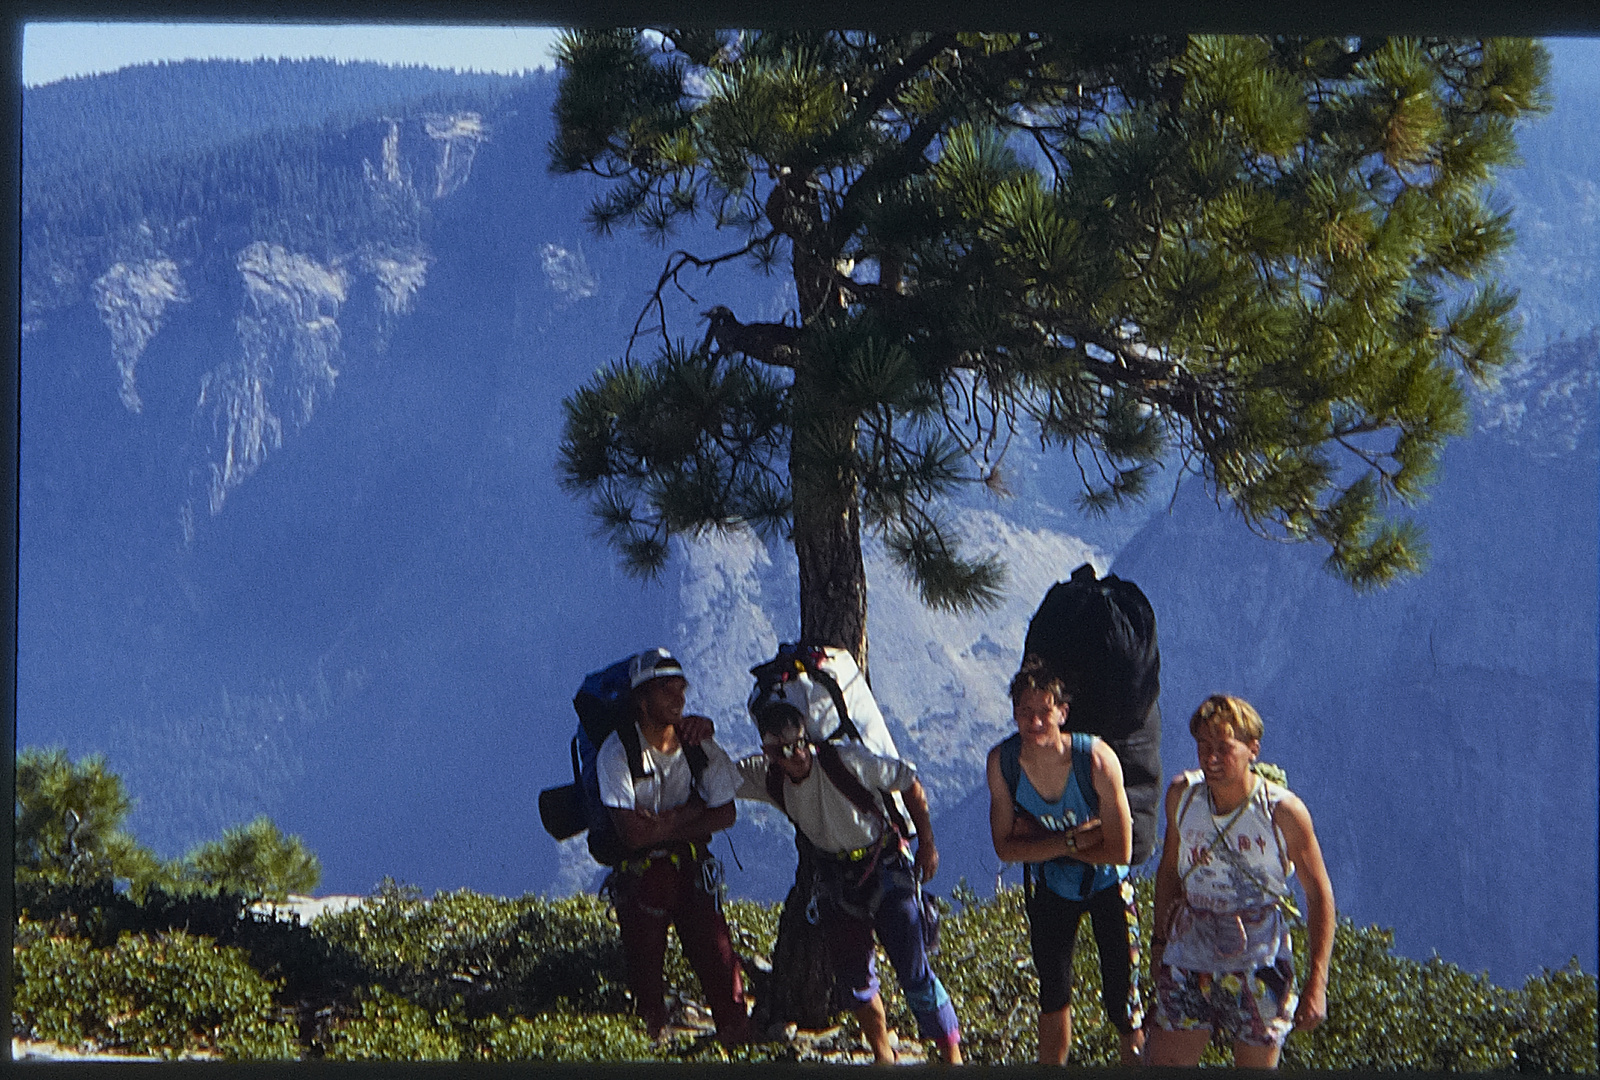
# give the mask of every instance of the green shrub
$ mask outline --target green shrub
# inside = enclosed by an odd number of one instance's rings
[[[17,1020],[35,1036],[69,1046],[119,1050],[172,1057],[194,1052],[214,1052],[230,1058],[277,1059],[297,1057],[294,1028],[280,1017],[272,999],[274,986],[251,967],[241,950],[217,947],[211,940],[178,932],[153,936],[123,934],[111,948],[95,948],[86,940],[21,935],[13,957],[14,1012]]]
[[[1600,1063],[1597,1059],[1597,981],[1595,977],[1583,975],[1574,957],[1565,968],[1544,972],[1527,980],[1524,987],[1523,1028],[1514,1041],[1515,1067],[1522,1072],[1600,1073]]]
[[[360,1015],[334,1027],[326,1045],[326,1057],[335,1060],[360,1061],[454,1061],[462,1057],[462,1044],[456,1033],[456,1023],[447,1011],[432,1012],[405,998],[374,987],[362,992]]]
[[[306,1038],[333,1058],[382,1060],[741,1061],[794,1060],[808,1052],[780,1042],[725,1052],[708,1036],[651,1046],[630,1006],[615,921],[605,901],[593,896],[496,898],[463,890],[428,898],[390,881],[369,901],[302,927],[242,917],[237,897],[171,897],[155,888],[141,905],[101,881],[91,887],[18,884],[18,900],[39,915],[19,920],[14,965],[18,1018],[33,1034],[65,1043],[174,1055],[207,1050],[244,1058],[295,1056],[292,1032],[274,1009],[273,994],[301,1014]],[[1595,1073],[1596,980],[1573,965],[1532,978],[1521,990],[1506,990],[1437,958],[1423,963],[1392,955],[1390,932],[1343,921],[1337,926],[1327,1021],[1317,1032],[1291,1035],[1282,1062],[1290,1068],[1567,1071]],[[1037,991],[1020,888],[985,899],[958,885],[933,965],[949,990],[962,1023],[965,1054],[974,1063],[1027,1064],[1036,1057]],[[1115,1065],[1118,1037],[1102,1013],[1097,956],[1088,920],[1083,920],[1075,958],[1073,1065]],[[736,900],[725,909],[735,947],[751,964],[752,983],[773,948],[780,906]],[[704,1001],[673,934],[669,937],[666,992],[681,1001]],[[890,1021],[904,1038],[916,1027],[887,962],[879,955]],[[1135,881],[1145,936],[1152,912],[1151,881]],[[1228,1064],[1232,1052],[1214,1042],[1201,1063]],[[1297,968],[1305,971],[1305,933],[1295,930]],[[188,924],[218,939],[159,931]],[[1149,1002],[1148,960],[1139,973]]]
[[[736,899],[726,902],[724,913],[729,926],[734,951],[744,957],[770,957],[776,940],[781,905]]]
[[[364,904],[318,918],[312,930],[333,945],[348,951],[392,989],[438,1011],[461,997],[470,1016],[515,1012],[529,1014],[560,1006],[588,1012],[622,1012],[628,1009],[619,934],[604,901],[589,895],[554,901],[532,895],[510,900],[464,890],[440,894],[430,901],[390,882]]]
[[[563,1062],[652,1060],[657,1054],[639,1019],[630,1016],[553,1011],[526,1018],[491,1017],[475,1025],[478,1057],[484,1060],[501,1061],[537,1060]]]
[[[1330,1069],[1420,1069],[1438,1071],[1473,1071],[1514,1067],[1513,1043],[1521,1022],[1517,994],[1436,957],[1422,963],[1391,954],[1393,932],[1374,926],[1360,928],[1343,918],[1336,929],[1328,992],[1328,1018],[1316,1031],[1291,1034],[1281,1061],[1287,1067]],[[1296,931],[1296,968],[1306,971],[1304,932]]]

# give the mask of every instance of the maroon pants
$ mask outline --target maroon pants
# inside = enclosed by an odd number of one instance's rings
[[[655,855],[642,870],[620,867],[613,876],[612,891],[620,929],[629,988],[652,1037],[666,1024],[663,970],[668,924],[676,927],[683,953],[700,981],[702,992],[713,1013],[719,1039],[728,1044],[747,1039],[748,1015],[744,1000],[741,966],[732,946],[729,931],[716,899],[702,884],[702,865],[709,857],[702,846],[694,845],[699,858],[691,857],[686,846],[675,850],[677,865],[670,856]]]

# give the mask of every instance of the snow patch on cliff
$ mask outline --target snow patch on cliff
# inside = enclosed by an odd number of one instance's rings
[[[1508,443],[1526,447],[1539,458],[1553,458],[1573,453],[1595,421],[1596,403],[1600,398],[1600,332],[1591,330],[1587,337],[1555,341],[1536,355],[1520,357],[1500,372],[1493,386],[1479,394],[1479,430],[1497,434]]]
[[[785,586],[764,543],[754,533],[744,529],[706,535],[699,540],[681,543],[682,569],[678,591],[682,616],[673,648],[691,683],[689,708],[710,716],[716,724],[718,743],[735,755],[756,750],[757,740],[744,706],[752,684],[748,669],[774,655],[780,640],[793,640],[794,629],[775,627],[773,611],[782,607],[774,595]]]
[[[127,409],[137,414],[143,411],[135,381],[136,366],[149,342],[161,328],[169,304],[189,302],[176,262],[165,257],[133,263],[118,262],[96,280],[93,287],[94,305],[111,334],[113,359],[120,374],[119,396]]]
[[[433,198],[442,198],[458,190],[468,180],[478,145],[488,140],[488,129],[481,115],[474,111],[455,114],[430,116],[425,118],[424,127],[428,136],[440,144],[440,156],[436,168],[436,181]]]
[[[276,244],[256,242],[241,250],[236,261],[246,296],[236,323],[241,355],[203,376],[197,410],[210,409],[214,435],[222,436],[223,444],[210,464],[210,513],[219,514],[228,492],[244,481],[282,443],[283,423],[279,413],[287,411],[297,428],[310,421],[318,396],[333,392],[341,337],[336,317],[348,294],[348,276],[340,266],[325,266],[306,255],[291,252]]]
[[[540,250],[541,265],[551,288],[561,296],[564,305],[593,296],[597,291],[597,279],[589,267],[582,250],[572,251],[554,243],[545,243]]]
[[[399,142],[400,126],[398,121],[391,121],[382,146],[382,176],[385,182],[396,185],[408,183],[401,169],[399,151]]]
[[[374,288],[382,311],[389,316],[409,314],[417,294],[425,285],[428,266],[431,260],[429,256],[419,251],[367,255],[362,258],[361,266],[375,277]]]

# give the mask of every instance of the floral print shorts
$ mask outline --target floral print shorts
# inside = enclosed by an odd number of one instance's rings
[[[1262,967],[1253,972],[1218,972],[1193,971],[1162,965],[1156,981],[1157,1007],[1154,1014],[1158,1025],[1164,1030],[1186,1030],[1205,1028],[1224,1033],[1237,1043],[1253,1046],[1282,1046],[1293,1025],[1293,1014],[1298,1001],[1292,960],[1280,957],[1272,967]]]

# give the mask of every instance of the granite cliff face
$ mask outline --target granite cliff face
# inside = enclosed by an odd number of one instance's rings
[[[331,239],[296,239],[269,216],[150,222],[111,237],[25,234],[25,295],[18,743],[104,753],[138,799],[132,828],[167,855],[265,812],[321,855],[330,892],[363,892],[386,874],[433,889],[466,886],[498,893],[591,887],[597,872],[577,841],[559,848],[538,828],[535,793],[567,778],[572,693],[585,672],[648,644],[673,648],[693,678],[690,705],[712,715],[730,750],[752,750],[746,670],[797,630],[794,554],[738,532],[681,545],[660,583],[629,580],[554,475],[564,396],[619,354],[666,254],[632,238],[594,239],[581,224],[590,188],[546,171],[550,84],[537,83],[493,109],[374,115],[327,142],[312,166],[347,189],[362,223]],[[1009,725],[1005,693],[1031,612],[1048,587],[1084,560],[1139,582],[1155,604],[1163,644],[1166,771],[1192,763],[1186,716],[1212,688],[1244,693],[1267,715],[1267,751],[1312,806],[1346,913],[1396,928],[1402,952],[1443,955],[1508,982],[1573,955],[1594,969],[1596,757],[1596,336],[1574,320],[1574,259],[1600,225],[1540,202],[1526,248],[1509,266],[1542,322],[1516,365],[1477,399],[1473,434],[1451,447],[1432,499],[1420,509],[1434,548],[1424,577],[1380,594],[1356,595],[1321,571],[1319,552],[1258,542],[1191,482],[1107,521],[1078,516],[1069,469],[1018,441],[1004,464],[1011,500],[974,492],[951,510],[976,550],[1001,554],[1010,568],[1007,598],[998,611],[958,617],[925,610],[878,547],[869,546],[871,679],[894,735],[927,779],[944,856],[941,890],[963,875],[986,892],[999,868],[988,842],[982,757]],[[737,894],[780,897],[793,865],[785,824],[753,808],[734,832],[728,878]],[[776,279],[718,271],[716,300],[775,319],[792,299]],[[669,308],[674,335],[695,336],[706,294]]]
[[[168,305],[189,301],[177,264],[169,258],[143,260],[132,265],[120,262],[114,264],[95,280],[93,289],[95,307],[110,334],[112,358],[121,377],[119,396],[129,411],[138,412],[143,409],[136,385],[136,366],[150,340],[161,329]]]
[[[678,619],[676,590],[629,580],[590,538],[586,514],[554,482],[561,396],[618,353],[622,322],[659,270],[657,253],[631,245],[591,245],[583,228],[584,184],[555,184],[545,162],[550,86],[536,85],[493,117],[467,110],[362,122],[325,141],[308,165],[373,224],[293,243],[270,217],[143,226],[123,233],[25,236],[33,278],[24,347],[20,740],[106,754],[138,799],[132,824],[139,837],[170,856],[262,811],[304,836],[329,867],[325,887],[362,892],[388,873],[430,888],[463,885],[513,893],[548,885],[559,864],[538,826],[533,795],[564,770],[572,691],[587,669],[671,636]]]

